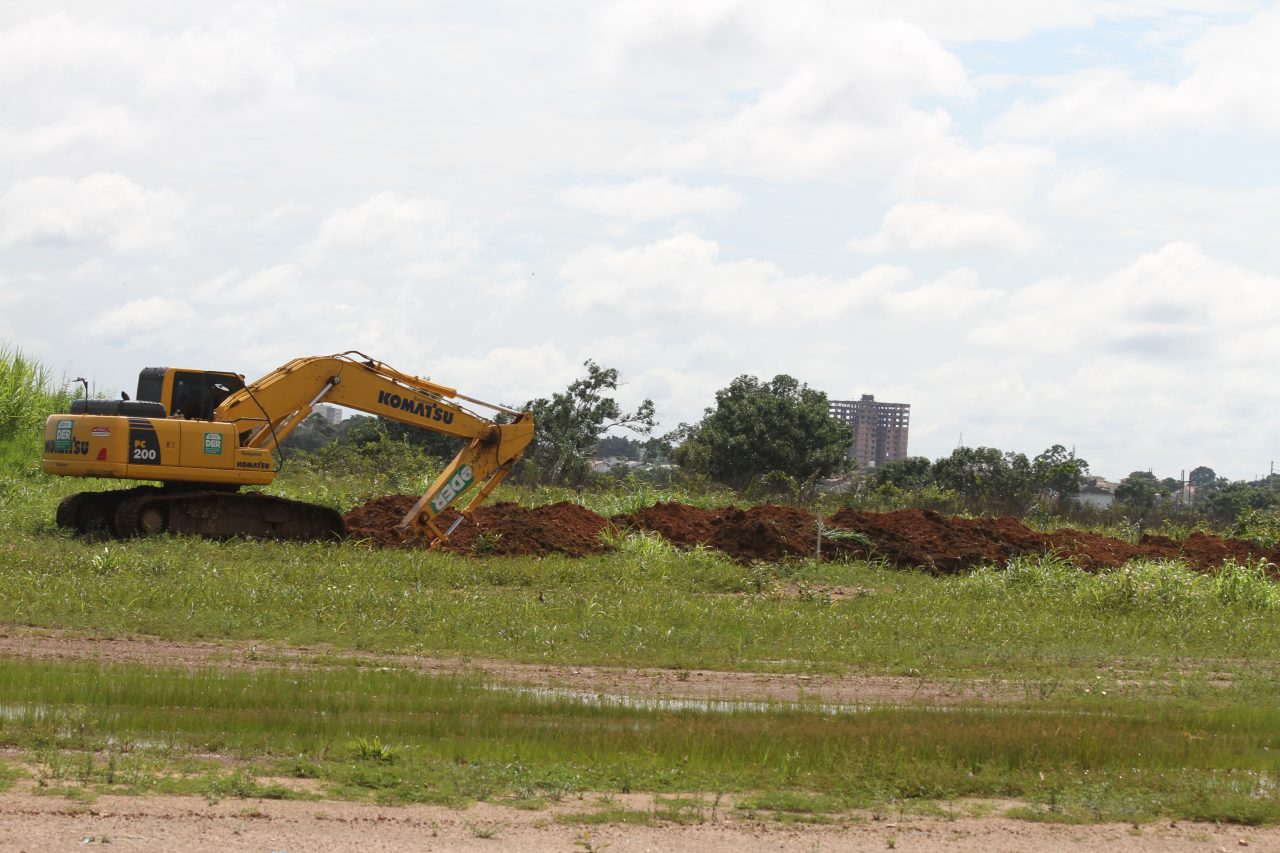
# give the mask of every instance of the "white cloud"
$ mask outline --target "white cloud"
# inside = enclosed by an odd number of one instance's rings
[[[718,324],[740,324],[751,327],[802,328],[816,322],[833,323],[844,317],[864,317],[900,311],[924,318],[952,312],[952,298],[959,293],[963,302],[972,302],[977,279],[970,277],[955,277],[919,287],[913,285],[907,269],[880,264],[853,278],[787,274],[774,264],[754,259],[722,261],[718,243],[685,233],[644,246],[622,249],[596,247],[579,253],[562,264],[560,273],[567,283],[561,296],[570,307],[579,310],[604,310],[630,317],[668,316],[710,320]]]
[[[19,182],[0,195],[0,246],[54,243],[102,243],[122,252],[171,250],[181,241],[181,222],[184,205],[176,192],[169,188],[149,189],[120,174],[96,173],[79,180],[54,177],[36,177]]]
[[[1273,93],[1280,87],[1280,56],[1273,47],[1280,38],[1280,11],[1268,10],[1239,25],[1214,28],[1192,44],[1183,55],[1189,71],[1175,83],[1138,79],[1120,68],[1092,68],[1049,83],[1060,91],[1041,103],[1017,103],[994,125],[998,133],[1020,138],[1071,139],[1118,135],[1157,135],[1180,129],[1219,134],[1235,129],[1266,134],[1280,133],[1280,112],[1275,109]]]
[[[435,278],[455,272],[468,262],[478,247],[479,241],[469,226],[455,220],[446,201],[427,198],[405,198],[394,193],[382,192],[354,206],[335,211],[322,222],[316,236],[304,249],[303,258],[310,264],[337,261],[353,264],[366,263],[378,268],[389,266],[405,278]]]
[[[200,322],[200,316],[187,300],[157,296],[134,299],[107,310],[95,317],[76,324],[79,332],[98,340],[100,346],[107,346],[133,352],[149,353],[165,348],[166,343],[173,339],[200,333],[207,325]]]
[[[623,184],[599,184],[575,186],[562,191],[559,198],[566,204],[597,215],[627,220],[644,221],[671,219],[687,215],[723,215],[737,210],[742,204],[742,196],[734,189],[726,185],[697,187],[673,181],[667,176],[643,178]]]
[[[83,142],[118,145],[136,144],[162,126],[196,115],[243,113],[267,107],[280,108],[299,97],[301,77],[308,71],[328,64],[350,41],[344,37],[288,38],[282,33],[280,14],[240,4],[224,17],[167,32],[147,24],[139,26],[115,23],[102,17],[81,18],[62,11],[21,22],[0,32],[0,98],[6,105],[8,127],[0,139],[0,156],[31,156],[55,151]]]
[[[945,139],[951,124],[945,113],[910,106],[916,98],[964,98],[973,92],[961,62],[915,24],[863,12],[850,14],[838,6],[818,3],[794,8],[765,3],[723,2],[616,5],[603,14],[598,43],[603,65],[622,75],[634,63],[646,72],[673,76],[670,86],[694,89],[683,97],[699,111],[683,140],[648,143],[637,157],[673,170],[703,170],[787,180],[868,178]]]
[[[434,380],[456,388],[462,393],[493,403],[517,406],[531,399],[563,390],[582,370],[581,359],[572,358],[554,343],[539,343],[527,346],[509,346],[497,347],[477,356],[448,356],[434,360],[431,365],[431,376]]]
[[[1056,163],[1056,153],[1044,147],[1000,143],[974,148],[958,139],[950,138],[939,141],[936,147],[921,151],[903,166],[901,172],[890,184],[893,192],[907,201],[930,200],[981,206],[999,206],[1025,203],[1031,199],[1043,172]]]
[[[1280,312],[1280,280],[1211,258],[1193,243],[1171,243],[1112,273],[1096,278],[1053,277],[1024,287],[1009,298],[1008,312],[975,329],[975,341],[1039,351],[1060,352],[1080,346],[1090,359],[1101,357],[1185,363],[1186,367],[1210,367],[1246,342],[1244,361],[1280,351],[1280,342],[1272,342],[1270,319]]]
[[[1060,177],[1048,194],[1048,201],[1055,206],[1068,208],[1077,205],[1089,205],[1096,204],[1112,185],[1113,175],[1109,170],[1097,167],[1086,167],[1073,170]]]
[[[627,63],[702,62],[736,58],[746,52],[766,61],[782,56],[784,61],[810,55],[812,42],[846,39],[859,28],[881,20],[910,25],[941,41],[966,41],[1020,38],[1040,30],[1087,27],[1095,18],[1087,3],[1068,0],[1051,4],[1021,2],[1017,0],[984,0],[960,5],[944,0],[901,0],[888,7],[877,0],[822,0],[784,5],[756,0],[704,0],[695,4],[676,0],[625,0],[608,4],[598,11],[594,41],[597,64],[618,74]]]
[[[853,241],[852,247],[859,251],[873,253],[904,251],[919,254],[1013,253],[1027,253],[1040,244],[1041,238],[1036,230],[1024,224],[1005,211],[944,205],[930,202],[899,203],[887,212],[880,232],[873,236]]]
[[[302,283],[303,270],[295,264],[280,264],[245,276],[237,271],[218,276],[194,289],[194,294],[211,305],[222,307],[234,306],[238,309],[269,299],[273,301],[296,302],[309,296]]]

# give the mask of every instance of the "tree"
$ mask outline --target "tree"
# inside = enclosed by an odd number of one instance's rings
[[[455,456],[463,444],[463,439],[385,418],[356,414],[333,425],[320,413],[312,413],[281,443],[286,452],[296,450],[314,453],[329,445],[346,448],[361,456],[372,456],[385,451],[387,441],[393,441],[421,450],[425,455],[446,460]]]
[[[905,491],[923,489],[933,484],[932,464],[927,457],[915,456],[888,462],[875,469],[871,479],[876,487],[890,485]]]
[[[788,375],[778,375],[767,383],[754,376],[741,375],[727,387],[716,392],[716,407],[706,409],[703,419],[695,425],[682,425],[673,436],[684,441],[674,450],[674,459],[682,468],[706,475],[739,490],[765,478],[790,477],[803,488],[811,488],[817,479],[848,469],[849,429],[829,416],[827,396]]]
[[[358,415],[344,419],[338,426],[337,443],[341,446],[350,446],[362,453],[373,453],[386,440],[399,442],[419,449],[428,456],[443,459],[452,459],[465,443],[465,439],[385,418]]]
[[[970,509],[983,512],[994,512],[1017,515],[1025,512],[1034,499],[1037,489],[1031,465],[1024,453],[1003,453],[995,448],[982,447],[974,448],[961,447],[954,450],[950,456],[937,460],[933,467],[933,478],[940,487],[954,491]]]
[[[307,452],[314,452],[333,441],[337,434],[337,427],[321,414],[317,413],[312,413],[295,428],[283,441],[281,445],[286,452],[295,450]]]
[[[1080,494],[1082,479],[1088,474],[1089,466],[1087,461],[1076,457],[1073,451],[1068,451],[1061,445],[1055,444],[1037,456],[1032,463],[1035,480],[1039,487],[1053,492],[1061,509]]]
[[[1115,489],[1115,499],[1142,514],[1148,512],[1164,494],[1163,486],[1155,475],[1149,472],[1135,471],[1122,480]]]
[[[634,461],[640,461],[644,453],[644,443],[624,436],[606,435],[599,438],[594,451],[595,456],[602,458],[619,458]]]
[[[611,428],[621,427],[643,435],[649,434],[656,422],[653,400],[645,399],[634,412],[623,412],[617,402],[605,392],[617,390],[619,381],[617,369],[601,367],[590,359],[583,363],[587,373],[569,385],[565,392],[530,401],[525,407],[535,415],[535,435],[533,443],[525,455],[524,476],[552,484],[582,484],[588,472],[588,463],[602,435]]]
[[[1197,489],[1207,487],[1212,487],[1216,484],[1217,478],[1216,472],[1212,468],[1205,466],[1200,466],[1191,470],[1188,476],[1188,483]]]

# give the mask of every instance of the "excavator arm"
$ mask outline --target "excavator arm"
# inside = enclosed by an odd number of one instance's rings
[[[461,395],[456,389],[402,372],[355,352],[295,359],[240,390],[230,393],[214,412],[214,420],[234,423],[243,447],[273,450],[323,401],[469,440],[400,523],[400,528],[436,543],[446,540],[464,517],[469,517],[506,476],[534,437],[532,415]],[[435,521],[441,512],[469,493],[470,498],[449,530],[441,530]],[[502,424],[468,410],[462,403],[470,403],[513,418]]]

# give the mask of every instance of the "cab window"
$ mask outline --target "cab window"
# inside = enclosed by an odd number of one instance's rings
[[[232,392],[244,386],[238,376],[227,374],[190,371],[174,371],[172,399],[170,409],[172,416],[192,419],[211,420],[214,409]]]

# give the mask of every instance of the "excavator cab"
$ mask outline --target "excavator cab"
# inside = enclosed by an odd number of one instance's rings
[[[213,412],[229,395],[245,386],[243,376],[234,373],[157,367],[147,367],[140,372],[137,389],[137,400],[162,403],[169,417],[191,420],[213,420]]]

